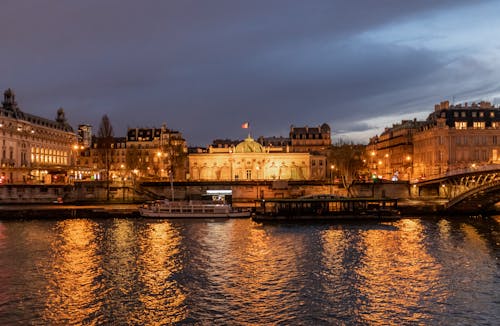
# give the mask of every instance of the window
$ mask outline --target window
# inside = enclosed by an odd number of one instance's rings
[[[456,122],[455,123],[455,128],[458,129],[467,129],[467,122],[465,121],[458,121]]]
[[[465,111],[461,111],[460,114],[461,117],[466,117],[466,112]]]
[[[252,178],[252,171],[250,170],[246,170],[246,178],[247,180],[251,180]]]
[[[500,122],[492,122],[492,128],[496,129],[500,128]]]
[[[477,112],[475,111],[472,112],[472,117],[477,117]]]
[[[491,111],[489,114],[491,118],[495,117],[495,112]]]
[[[473,128],[476,129],[485,129],[485,122],[473,122]]]
[[[479,112],[479,117],[484,117],[484,112],[482,111]]]

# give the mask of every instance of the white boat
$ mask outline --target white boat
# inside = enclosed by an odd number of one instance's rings
[[[228,204],[219,204],[188,201],[177,201],[160,200],[143,204],[139,208],[140,215],[144,217],[163,218],[245,218],[251,216],[251,210],[240,210],[232,208],[232,206]]]

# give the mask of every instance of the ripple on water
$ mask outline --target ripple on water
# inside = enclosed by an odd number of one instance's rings
[[[198,323],[233,324],[430,324],[499,324],[500,298],[497,290],[500,282],[498,258],[498,224],[494,219],[484,225],[477,222],[444,220],[405,220],[384,224],[259,225],[248,220],[207,221],[203,220],[176,221],[131,219],[112,219],[106,220],[77,219],[56,221],[7,221],[0,224],[0,324],[194,324]]]

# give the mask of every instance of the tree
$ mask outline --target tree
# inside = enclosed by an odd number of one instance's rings
[[[328,155],[328,161],[330,165],[330,173],[336,173],[340,177],[346,190],[353,180],[357,179],[364,165],[363,160],[365,149],[365,145],[360,144],[346,143],[341,140],[336,144],[332,145]]]
[[[106,192],[107,200],[111,199],[110,198],[110,174],[112,147],[113,142],[114,144],[114,135],[113,128],[110,121],[109,117],[105,114],[102,118],[98,131],[97,140],[97,150],[98,148],[101,163],[104,168],[106,184]]]

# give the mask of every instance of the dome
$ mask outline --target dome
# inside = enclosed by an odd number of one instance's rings
[[[249,136],[242,142],[237,145],[235,149],[235,153],[263,153],[264,149],[262,145],[256,142]]]

